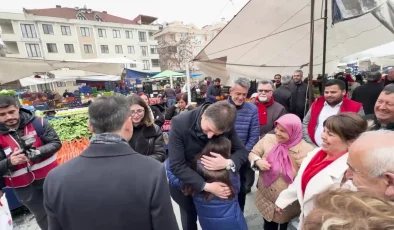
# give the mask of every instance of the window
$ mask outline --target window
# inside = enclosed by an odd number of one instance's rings
[[[82,85],[76,82],[78,81],[73,81],[73,86],[79,86]]]
[[[66,82],[62,81],[63,82],[56,82],[56,87],[66,87]]]
[[[128,49],[128,53],[130,54],[134,54],[135,52],[134,46],[129,46],[127,47]]]
[[[93,53],[93,49],[92,45],[88,44],[85,44],[84,47],[84,52],[87,53]]]
[[[152,67],[160,67],[159,59],[152,59],[151,61],[152,63]]]
[[[53,26],[50,24],[44,24],[42,25],[44,34],[49,34],[53,35],[54,33]]]
[[[201,36],[195,36],[195,44],[200,45],[201,45]]]
[[[125,32],[126,34],[126,38],[128,39],[132,39],[133,37],[132,31],[127,31]]]
[[[116,38],[121,38],[120,30],[113,30],[113,37]]]
[[[65,52],[68,53],[75,53],[73,44],[67,44],[63,45],[65,46]]]
[[[28,57],[41,57],[41,52],[39,44],[26,44],[26,46]]]
[[[188,34],[186,33],[181,33],[181,40],[186,40],[188,36]]]
[[[148,47],[146,46],[141,46],[142,57],[143,56],[148,56]]]
[[[139,41],[142,42],[147,42],[146,33],[147,32],[139,32]]]
[[[170,40],[175,41],[175,35],[174,34],[170,34]]]
[[[78,13],[77,18],[80,20],[86,20],[85,16],[81,13]]]
[[[50,85],[47,83],[45,84],[39,84],[38,83],[37,88],[39,92],[43,92],[47,91],[51,89]]]
[[[55,43],[47,43],[47,47],[48,53],[58,53],[57,46]]]
[[[66,35],[70,36],[71,34],[71,30],[70,26],[61,26],[62,35]]]
[[[106,30],[104,29],[98,29],[98,33],[99,37],[107,37],[106,32]]]
[[[135,62],[130,64],[130,68],[137,68],[137,65],[135,60],[133,61]]]
[[[143,60],[143,70],[149,70],[150,68],[150,61],[148,60]]]
[[[82,27],[80,28],[81,34],[81,35],[86,37],[90,37],[90,31],[88,27]]]
[[[109,50],[108,45],[101,45],[101,53],[109,53]]]
[[[21,24],[22,34],[23,37],[26,38],[37,38],[37,34],[35,30],[35,26],[32,24]]]
[[[152,45],[151,47],[150,45],[150,50],[151,54],[158,54],[157,46],[156,45]]]
[[[117,54],[122,54],[123,52],[122,46],[120,45],[115,45],[115,50]]]

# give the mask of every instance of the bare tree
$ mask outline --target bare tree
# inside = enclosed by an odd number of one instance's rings
[[[193,34],[189,33],[183,33],[180,39],[178,40],[175,39],[170,41],[159,41],[159,45],[158,50],[160,58],[160,65],[162,70],[167,70],[167,69],[175,71],[186,71],[186,63],[189,62],[189,69],[193,68],[193,63],[189,61],[193,59],[194,42],[194,38]]]

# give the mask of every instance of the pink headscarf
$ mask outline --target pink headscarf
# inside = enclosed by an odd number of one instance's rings
[[[271,166],[270,171],[265,171],[263,176],[264,180],[264,186],[269,187],[279,176],[280,172],[282,172],[285,182],[289,184],[293,183],[294,173],[292,163],[289,156],[289,148],[290,148],[298,144],[302,139],[302,125],[301,121],[299,117],[293,114],[287,114],[280,117],[275,123],[275,127],[278,123],[285,129],[289,136],[289,140],[284,143],[279,143],[272,148],[268,154],[267,161]]]

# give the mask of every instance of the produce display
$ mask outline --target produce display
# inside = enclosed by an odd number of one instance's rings
[[[65,116],[71,116],[84,114],[88,114],[88,107],[83,107],[85,108],[77,108],[73,109],[61,110],[57,111],[56,116],[64,117]]]
[[[57,153],[57,161],[59,165],[60,165],[75,157],[76,157],[82,153],[89,145],[89,140],[87,137],[83,137],[83,138],[70,141],[63,141],[62,143],[62,147]]]
[[[4,89],[0,91],[0,95],[7,96],[15,96],[18,94],[13,90],[6,90]]]
[[[64,117],[60,119],[53,119],[48,122],[53,126],[53,127],[57,133],[61,141],[69,141],[77,139],[80,139],[91,136],[91,134],[87,127],[88,121],[88,115],[86,114],[81,114],[77,115],[68,117]]]

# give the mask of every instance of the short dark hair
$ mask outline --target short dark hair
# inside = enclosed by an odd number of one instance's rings
[[[329,80],[325,83],[325,87],[327,87],[336,85],[341,89],[339,90],[344,90],[346,89],[346,85],[345,85],[344,81],[337,79],[331,79],[333,80]]]
[[[220,78],[217,78],[213,81],[215,82],[219,82],[220,84],[221,80]]]
[[[108,133],[115,132],[120,130],[124,124],[127,118],[130,117],[130,106],[128,102],[125,97],[117,96],[103,96],[94,100],[94,102],[88,107],[89,122],[93,129],[94,133],[98,134],[103,133]]]
[[[147,126],[151,126],[154,122],[151,117],[151,111],[149,106],[145,103],[141,97],[135,94],[132,95],[127,97],[128,103],[129,101],[129,106],[136,105],[138,105],[144,108],[144,116],[141,122]]]
[[[274,77],[279,76],[280,78],[283,77],[279,74],[275,74]]]
[[[325,128],[339,136],[343,141],[351,141],[357,139],[360,135],[366,131],[368,127],[368,123],[360,114],[354,113],[346,112],[348,113],[342,113],[331,116],[322,123]]]
[[[235,120],[237,116],[237,111],[235,106],[231,104],[226,101],[219,101],[209,106],[204,112],[206,119],[211,120],[219,131],[226,132],[231,130],[234,126]]]
[[[185,93],[181,93],[177,95],[176,100],[177,102],[181,100],[186,101],[184,102],[188,103],[188,95]]]
[[[394,93],[394,84],[389,84],[385,86],[382,92],[383,92],[387,95],[392,94]]]
[[[18,107],[18,104],[16,100],[18,100],[15,97],[11,96],[1,95],[0,98],[0,108],[6,108],[10,106],[14,106]]]

